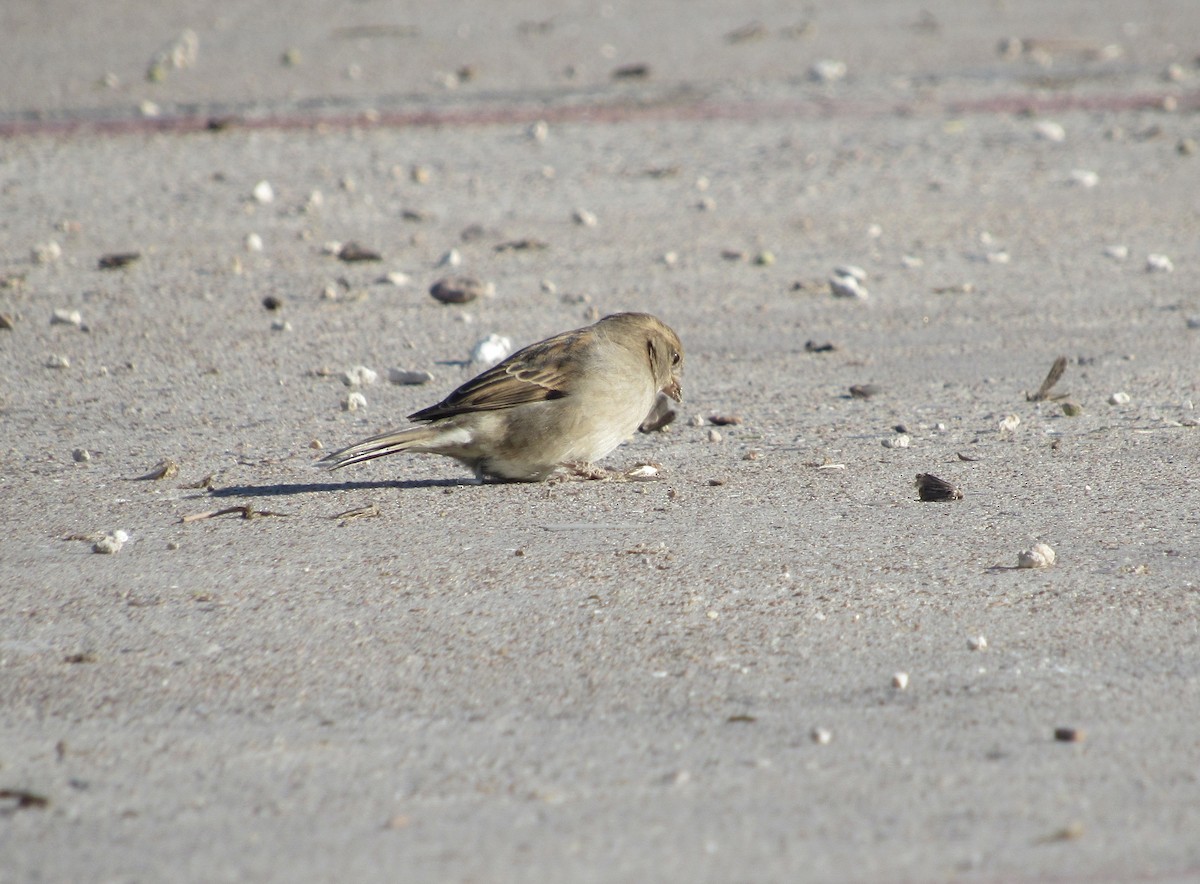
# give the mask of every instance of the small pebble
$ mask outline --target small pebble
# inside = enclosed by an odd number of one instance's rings
[[[829,284],[831,292],[835,297],[865,300],[869,299],[869,292],[857,277],[850,275],[841,275],[836,273],[829,278]]]
[[[1020,417],[1015,414],[1009,414],[998,423],[998,428],[1001,433],[1013,433],[1021,423]]]
[[[1185,137],[1180,139],[1176,146],[1177,152],[1182,156],[1190,156],[1196,154],[1199,148],[1196,138]]]
[[[93,544],[92,549],[94,553],[103,554],[114,554],[118,552],[129,539],[129,534],[125,531],[119,530],[110,535],[106,535],[102,538]]]
[[[287,320],[281,318],[277,318],[271,322],[271,330],[278,332],[287,332],[292,331],[292,324]]]
[[[658,468],[651,464],[642,464],[626,472],[625,476],[630,479],[639,480],[646,480],[658,477]]]
[[[51,324],[55,324],[72,325],[78,327],[82,325],[82,314],[79,310],[55,309],[52,314],[51,319]]]
[[[252,232],[245,237],[244,243],[245,249],[249,252],[262,252],[264,248],[264,243],[260,235]]]
[[[1044,543],[1038,543],[1029,549],[1020,552],[1018,556],[1018,567],[1027,569],[1040,568],[1046,568],[1054,565],[1056,558],[1056,553],[1050,546]]]
[[[363,365],[359,365],[351,368],[341,374],[340,378],[345,385],[349,387],[356,387],[367,386],[375,383],[378,377],[377,372]]]
[[[457,267],[462,265],[462,257],[459,251],[455,248],[451,248],[440,257],[436,266],[441,267]]]
[[[757,253],[752,260],[752,264],[759,266],[770,266],[774,264],[776,260],[775,256],[770,250],[764,250]]]
[[[409,174],[410,180],[416,184],[428,184],[432,177],[432,171],[427,167],[418,164],[411,166]]]
[[[599,222],[595,214],[583,208],[576,208],[572,215],[572,219],[576,224],[587,227],[596,227]]]
[[[915,484],[918,490],[919,499],[923,501],[936,502],[963,500],[963,493],[953,484],[932,474],[922,473],[917,475]]]
[[[1118,261],[1123,261],[1127,259],[1129,254],[1129,249],[1126,245],[1110,245],[1105,247],[1104,252],[1105,256]]]
[[[58,354],[52,354],[47,359],[44,367],[56,369],[65,369],[70,367],[70,361],[67,356]]]
[[[909,675],[905,672],[895,672],[892,677],[892,686],[898,690],[904,690],[907,688],[909,680]]]
[[[367,406],[367,401],[364,395],[360,392],[351,392],[343,401],[342,406],[343,410],[350,412],[354,412]]]
[[[1071,171],[1069,178],[1070,183],[1089,189],[1094,187],[1098,184],[1099,178],[1098,174],[1094,171],[1081,169],[1076,169]]]
[[[898,435],[886,438],[881,441],[882,446],[889,449],[904,449],[910,447],[910,437],[905,434],[898,434]]]
[[[280,310],[283,306],[283,302],[282,299],[274,295],[267,295],[262,300],[262,307],[268,311],[273,312]]]
[[[91,452],[84,448],[77,448],[73,450],[72,455],[73,460],[77,463],[84,463],[92,461],[92,456]]]
[[[346,263],[379,261],[383,258],[378,251],[365,247],[355,242],[348,242],[340,245],[336,252],[337,258]]]
[[[832,739],[832,733],[828,729],[817,727],[810,732],[810,737],[814,743],[821,745],[825,745],[830,743]]]
[[[548,125],[545,121],[539,120],[531,124],[526,131],[528,136],[532,139],[538,142],[545,142],[549,133],[549,129]]]
[[[719,430],[710,427],[707,436],[708,441],[714,443],[718,443],[723,441],[723,437]]]
[[[849,387],[849,394],[851,398],[860,399],[870,399],[882,392],[882,388],[874,384],[857,384]]]
[[[1082,415],[1084,411],[1083,406],[1076,402],[1066,400],[1061,403],[1061,408],[1064,414],[1069,417],[1076,417]]]
[[[253,199],[260,204],[268,204],[273,202],[275,197],[274,191],[271,184],[267,180],[262,180],[255,185],[252,192]]]
[[[512,343],[510,339],[493,333],[477,342],[472,349],[470,359],[472,364],[489,366],[498,363],[507,357],[512,351]]]
[[[1162,254],[1153,253],[1147,256],[1146,267],[1146,272],[1152,273],[1157,272],[1172,273],[1174,269],[1173,261],[1167,256]]]
[[[380,280],[395,287],[405,287],[411,282],[411,278],[406,273],[399,271],[391,271],[384,275]]]
[[[428,371],[420,370],[413,370],[398,368],[389,368],[387,374],[389,382],[399,385],[421,385],[429,383],[434,380],[434,375]]]
[[[1113,405],[1119,406],[1128,404],[1131,400],[1130,395],[1125,392],[1119,391],[1113,393],[1109,398],[1109,403]]]
[[[1059,727],[1054,729],[1054,740],[1061,742],[1083,742],[1086,737],[1085,732],[1081,729],[1069,727]]]
[[[430,295],[439,302],[449,304],[457,304],[468,303],[480,297],[492,297],[496,294],[494,284],[482,281],[474,277],[466,276],[456,276],[439,279],[430,287]]]
[[[968,649],[972,651],[977,651],[986,650],[988,646],[987,638],[981,634],[968,639],[967,644]]]

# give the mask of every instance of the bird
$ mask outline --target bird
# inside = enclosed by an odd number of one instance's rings
[[[331,470],[402,452],[432,453],[452,457],[473,469],[477,480],[540,482],[564,468],[582,475],[603,475],[591,466],[631,436],[651,411],[660,392],[681,403],[684,351],[678,335],[663,321],[648,313],[626,312],[605,316],[590,326],[568,331],[527,346],[457,388],[442,401],[407,416],[419,425],[374,436],[327,455],[317,463]]]

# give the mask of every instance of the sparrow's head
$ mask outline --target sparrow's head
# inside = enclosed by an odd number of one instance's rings
[[[620,329],[619,334],[632,336],[637,346],[645,352],[650,372],[656,389],[678,402],[682,402],[682,390],[681,381],[684,359],[683,347],[676,333],[658,318],[646,313],[621,313],[606,317],[597,324],[608,324]]]

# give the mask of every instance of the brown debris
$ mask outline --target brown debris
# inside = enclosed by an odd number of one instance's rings
[[[141,256],[141,252],[127,252],[123,253],[110,253],[101,256],[98,261],[98,269],[105,270],[122,268],[139,260]]]
[[[258,517],[271,516],[285,517],[287,514],[269,511],[256,511],[249,505],[241,505],[228,507],[213,511],[182,516],[181,523],[188,523],[234,514],[240,515],[245,520],[250,520]]]
[[[1040,387],[1034,394],[1026,394],[1027,401],[1034,402],[1050,399],[1057,400],[1065,398],[1068,394],[1063,394],[1051,396],[1051,390],[1064,375],[1068,359],[1064,356],[1060,356],[1055,360]]]
[[[340,247],[337,252],[337,257],[344,262],[358,262],[381,261],[382,257],[381,253],[372,249],[363,246],[355,242],[347,242]]]
[[[168,458],[160,461],[145,474],[135,477],[134,481],[151,481],[172,478],[178,474],[179,470],[179,464]]]
[[[920,500],[937,502],[959,500],[963,499],[963,494],[955,485],[934,475],[926,473],[921,473],[916,475],[916,484]]]

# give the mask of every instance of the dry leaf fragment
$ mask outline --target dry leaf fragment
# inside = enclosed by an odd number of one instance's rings
[[[145,474],[135,477],[134,481],[153,480],[159,480],[168,478],[172,478],[178,474],[179,470],[179,465],[171,459],[167,458],[160,461]]]
[[[916,475],[916,484],[920,500],[925,501],[950,501],[963,499],[962,492],[953,484],[936,476],[926,473],[921,473]]]
[[[1067,394],[1051,397],[1050,391],[1064,375],[1068,359],[1064,356],[1059,356],[1054,362],[1038,390],[1032,394],[1026,394],[1027,401],[1035,402],[1050,399],[1063,399]]]
[[[139,260],[141,256],[141,252],[127,252],[123,253],[110,253],[101,256],[98,261],[98,269],[105,270],[122,268]]]

